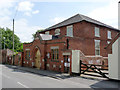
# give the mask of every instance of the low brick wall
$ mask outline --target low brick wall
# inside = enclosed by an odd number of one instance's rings
[[[108,57],[96,56],[85,56],[81,51],[80,54],[80,61],[81,59],[83,63],[88,64],[100,65],[100,68],[104,69],[108,69]]]
[[[22,52],[18,52],[18,54],[14,56],[14,65],[17,65],[22,66],[22,65],[23,61],[22,63],[23,59],[22,60],[23,55]]]
[[[10,56],[7,56],[7,60],[6,64],[10,64],[11,66],[12,62],[12,58],[14,57]]]
[[[0,63],[1,63],[5,64],[6,62],[6,53],[7,55],[6,50],[1,50],[0,53],[1,54],[0,57]]]
[[[14,65],[17,65],[22,66],[23,61],[22,63],[23,59],[23,53],[21,52],[17,52],[19,53],[15,55],[14,58]],[[13,56],[7,56],[7,60],[6,64],[12,64],[12,60]]]

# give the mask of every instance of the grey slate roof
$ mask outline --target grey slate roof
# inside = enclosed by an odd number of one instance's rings
[[[80,14],[78,14],[76,15],[71,17],[61,22],[46,29],[43,31],[46,31],[57,28],[68,25],[79,22],[84,21],[85,21],[96,24],[102,26],[115,30],[119,31],[119,30],[111,26],[110,26],[98,21],[88,17]]]

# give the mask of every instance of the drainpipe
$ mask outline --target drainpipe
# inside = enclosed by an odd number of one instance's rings
[[[69,39],[67,37],[67,49],[69,49]]]
[[[46,66],[47,62],[46,57],[46,50],[47,44],[45,40],[44,47],[44,70],[46,70]]]

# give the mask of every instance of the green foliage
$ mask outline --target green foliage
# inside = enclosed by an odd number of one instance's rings
[[[1,43],[2,45],[2,49],[4,49],[4,41],[5,43],[5,48],[11,49],[12,51],[13,47],[13,31],[8,28],[4,29],[5,28],[0,28],[0,32],[2,32],[2,39],[1,37],[2,41]],[[20,40],[18,36],[14,34],[14,48],[15,52],[19,52],[23,51],[23,45],[20,41]],[[5,40],[4,38],[5,36]]]
[[[41,30],[37,30],[33,35],[32,33],[33,39],[34,39],[37,32],[44,31],[42,28]]]

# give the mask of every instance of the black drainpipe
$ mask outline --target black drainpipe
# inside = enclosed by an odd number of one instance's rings
[[[67,37],[67,49],[69,49],[69,39]]]

